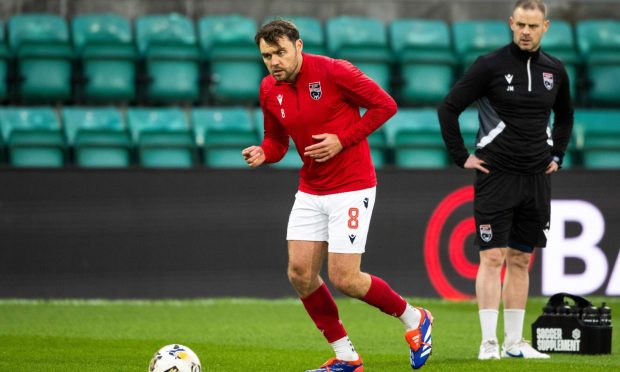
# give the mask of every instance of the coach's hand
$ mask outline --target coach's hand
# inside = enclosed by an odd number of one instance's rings
[[[322,133],[324,134],[313,135],[312,138],[316,140],[320,140],[320,142],[305,148],[304,156],[308,156],[314,159],[318,162],[324,162],[330,159],[339,153],[343,148],[342,144],[341,144],[337,135],[336,134]]]
[[[265,154],[263,150],[260,146],[250,146],[250,147],[243,149],[241,153],[247,163],[250,167],[254,168],[259,166],[265,162],[266,158]]]
[[[470,154],[465,163],[464,166],[465,169],[475,169],[479,170],[484,173],[488,174],[489,170],[483,166],[487,164],[481,159],[472,154]]]
[[[547,166],[545,173],[548,174],[550,174],[558,171],[559,167],[558,163],[554,161],[550,161],[552,162]]]

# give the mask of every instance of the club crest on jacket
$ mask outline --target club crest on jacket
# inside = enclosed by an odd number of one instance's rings
[[[315,100],[319,100],[320,99],[322,95],[321,84],[320,82],[312,82],[314,83],[309,83],[309,90],[311,98]]]

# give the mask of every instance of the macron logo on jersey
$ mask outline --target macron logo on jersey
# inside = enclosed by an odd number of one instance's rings
[[[513,79],[513,75],[511,74],[507,74],[506,73],[505,78],[508,84],[512,84],[511,83]]]
[[[283,97],[282,93],[281,95],[280,93],[278,96],[277,94],[277,99],[280,105],[282,105]]]

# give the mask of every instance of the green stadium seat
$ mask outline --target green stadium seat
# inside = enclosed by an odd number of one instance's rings
[[[250,18],[238,15],[213,15],[201,18],[198,24],[200,45],[210,67],[209,92],[214,102],[219,103],[254,103],[258,101],[258,94],[261,78],[266,74],[254,38],[257,28],[256,22]]]
[[[290,21],[296,26],[299,31],[303,44],[303,52],[311,54],[326,55],[327,53],[325,46],[325,37],[323,27],[321,22],[318,18],[306,16],[283,16],[279,17],[269,17],[262,23],[265,24],[275,19],[282,19]]]
[[[4,23],[0,20],[0,102],[4,101],[8,98],[9,94],[8,81],[8,61],[10,57],[10,54],[7,46],[4,29]]]
[[[76,165],[83,167],[103,167],[108,168],[129,167],[131,160],[131,139],[126,125],[119,111],[114,108],[65,107],[62,113],[64,128],[68,144],[73,148]]]
[[[383,22],[377,19],[362,17],[340,16],[326,20],[326,33],[328,53],[333,57],[348,60],[376,82],[386,91],[390,91],[392,55],[388,45],[386,28]]]
[[[591,169],[620,169],[620,110],[591,110],[581,109],[575,111],[575,129],[577,141],[576,146],[582,153],[584,167]]]
[[[241,108],[208,107],[192,110],[192,123],[197,144],[203,148],[203,159],[205,165],[215,168],[243,168],[248,166],[241,155],[241,151],[245,148],[258,143],[258,134],[254,123],[248,110]]]
[[[127,121],[133,142],[137,148],[139,161],[142,166],[160,168],[186,168],[191,167],[195,164],[196,156],[196,143],[185,114],[180,108],[132,108],[127,111]]]
[[[453,39],[454,45],[464,71],[480,56],[511,43],[512,38],[511,31],[506,21],[494,20],[463,20],[452,23]]]
[[[580,60],[575,41],[572,27],[568,22],[560,20],[554,20],[550,22],[550,26],[542,39],[541,44],[542,50],[559,59],[563,62],[569,76],[571,93],[572,97],[576,97],[576,90],[578,79],[577,72],[580,64]]]
[[[270,167],[281,169],[299,169],[304,165],[299,155],[294,143],[291,138],[289,141],[289,147],[284,157],[278,162],[270,165]],[[264,119],[262,110],[259,107],[255,112],[255,116],[259,135],[259,139],[262,143],[264,136]]]
[[[24,102],[37,102],[54,103],[63,102],[71,98],[72,61],[73,52],[70,40],[68,27],[64,19],[58,16],[49,14],[26,14],[11,17],[8,24],[9,44],[11,50],[17,61],[17,72],[19,81],[18,88],[19,99]]]
[[[10,107],[0,109],[0,123],[3,139],[7,146],[10,161],[10,165],[17,167],[60,167],[64,165],[66,149],[65,140],[57,114],[52,108],[22,108]]]
[[[453,53],[448,25],[442,21],[414,19],[400,19],[392,22],[389,27],[391,44],[400,68],[401,77],[403,84],[400,97],[402,102],[410,104],[435,105],[442,101],[449,91],[453,83],[456,59]]]
[[[428,169],[429,168],[444,168],[448,163],[448,158],[444,145],[436,112],[434,109],[402,109],[384,125],[386,131],[388,144],[394,151],[395,165],[402,168]]]
[[[323,26],[320,20],[313,17],[295,16],[286,18],[294,23],[300,32],[300,37],[303,42],[303,49],[304,53],[323,55],[327,53],[325,45],[325,38]]]
[[[617,83],[620,79],[620,20],[583,20],[576,23],[577,39],[577,44],[586,66],[586,73],[589,85],[587,96],[587,102],[592,105],[601,106],[612,106],[617,107],[620,103],[620,90]]]
[[[170,103],[177,102],[190,103],[200,100],[200,55],[193,24],[190,19],[178,14],[169,14],[167,15],[151,15],[139,17],[136,22],[136,39],[139,53],[143,57],[149,82],[146,88],[146,100],[150,103]]]
[[[74,47],[82,63],[84,82],[81,94],[86,101],[101,102],[125,102],[134,100],[136,96],[136,69],[135,60],[137,56],[133,40],[130,21],[126,18],[116,14],[103,14],[99,15],[86,15],[73,18],[72,27]]]

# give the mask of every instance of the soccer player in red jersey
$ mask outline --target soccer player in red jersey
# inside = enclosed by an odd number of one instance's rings
[[[315,371],[363,372],[363,364],[339,318],[338,307],[319,273],[324,262],[327,258],[329,280],[342,294],[360,299],[401,320],[406,330],[405,337],[410,347],[410,360],[413,368],[420,368],[431,354],[431,314],[428,310],[411,306],[383,280],[360,270],[360,266],[375,200],[376,176],[372,162],[367,137],[395,114],[397,108],[393,99],[377,84],[349,62],[316,55],[302,53],[303,43],[295,26],[288,21],[276,20],[261,27],[254,38],[270,75],[262,80],[259,96],[264,116],[264,140],[260,146],[251,146],[241,151],[249,167],[257,167],[264,163],[274,163],[283,158],[292,139],[303,162],[300,172],[300,184],[289,219],[287,233],[289,259],[288,277],[311,318],[333,348],[336,355]],[[360,117],[360,106],[368,110]]]

